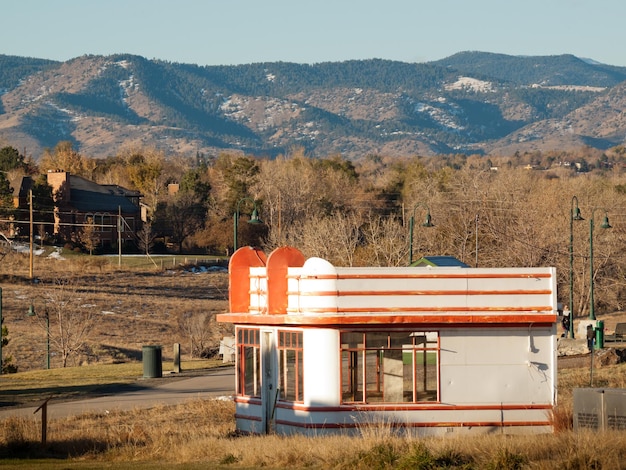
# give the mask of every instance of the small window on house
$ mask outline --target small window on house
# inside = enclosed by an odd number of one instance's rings
[[[115,223],[116,223],[109,214],[103,214],[102,217],[102,224],[103,226],[102,231],[108,232],[112,232],[116,230]]]
[[[438,378],[439,348],[438,333],[430,331],[402,331],[400,332],[341,332],[341,342],[342,402],[347,403],[415,403],[438,400]]]
[[[238,371],[238,382],[237,394],[243,396],[260,397],[261,393],[260,354],[260,335],[258,329],[252,329],[242,328],[237,330]]]
[[[279,376],[280,398],[287,401],[303,402],[303,359],[302,332],[296,331],[278,331]]]

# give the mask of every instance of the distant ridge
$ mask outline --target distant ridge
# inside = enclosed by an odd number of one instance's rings
[[[80,153],[97,158],[115,155],[123,146],[149,146],[180,154],[240,152],[261,156],[275,156],[300,146],[311,156],[341,155],[356,159],[367,155],[506,154],[530,151],[566,150],[587,146],[604,149],[624,144],[626,134],[625,99],[626,68],[607,65],[569,55],[526,57],[472,51],[458,53],[439,61],[417,64],[377,59],[322,63],[313,65],[282,62],[206,67],[155,60],[128,54],[107,56],[85,55],[64,62],[0,55],[0,144],[16,146],[37,158],[46,147],[53,147],[60,141],[71,141]]]

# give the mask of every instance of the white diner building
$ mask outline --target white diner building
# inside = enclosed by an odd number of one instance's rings
[[[557,312],[556,272],[554,268],[366,267],[337,267],[320,258],[306,258],[292,246],[279,248],[267,256],[258,248],[242,247],[232,255],[229,266],[229,313],[218,315],[218,321],[235,324],[236,374],[236,422],[238,431],[253,433],[302,433],[316,435],[332,432],[350,432],[369,424],[396,427],[421,435],[500,432],[508,434],[553,432],[551,413],[556,403],[556,334]]]

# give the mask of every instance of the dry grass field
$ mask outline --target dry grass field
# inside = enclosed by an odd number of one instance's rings
[[[183,266],[183,259],[176,262],[168,260],[165,267],[148,263],[138,268],[136,259],[129,259],[130,267],[124,264],[119,268],[117,257],[108,258],[70,255],[65,259],[36,256],[33,270],[35,282],[30,279],[28,256],[13,253],[4,257],[0,263],[0,284],[2,288],[4,325],[8,328],[10,341],[3,351],[4,356],[10,355],[20,371],[44,368],[47,352],[45,323],[27,315],[31,303],[40,316],[47,307],[50,311],[51,351],[51,368],[59,367],[63,364],[55,340],[61,325],[56,321],[54,305],[50,303],[73,302],[81,312],[91,315],[86,335],[85,346],[68,358],[68,366],[141,360],[142,345],[161,345],[164,360],[172,359],[174,343],[180,343],[183,360],[189,358],[191,353],[189,330],[180,327],[180,316],[185,315],[213,315],[227,310],[227,274],[220,272],[193,272]],[[222,336],[230,331],[229,326],[211,321],[203,339],[208,347],[217,347]],[[66,283],[67,299],[59,298],[54,290],[58,283]],[[188,258],[189,268],[196,259]]]
[[[597,469],[608,470],[625,468],[626,438],[623,432],[574,432],[571,428],[571,392],[574,387],[588,386],[589,368],[566,368],[559,376],[559,405],[554,415],[556,431],[553,435],[508,436],[497,434],[475,437],[439,438],[416,439],[387,427],[363,427],[357,437],[338,436],[309,438],[300,436],[242,436],[235,432],[234,403],[220,400],[202,400],[175,406],[159,406],[151,409],[114,412],[106,414],[94,413],[54,420],[49,423],[47,446],[39,444],[40,428],[37,418],[11,418],[0,423],[0,464],[3,468],[74,469],[112,468],[169,469],[254,469],[259,468],[368,469],[549,469],[570,470]],[[608,387],[624,387],[626,366],[620,364],[600,367],[596,372],[596,385]]]
[[[558,396],[559,404],[552,416],[556,431],[551,435],[529,436],[508,436],[497,434],[478,437],[417,439],[397,433],[389,427],[363,427],[358,437],[244,436],[235,433],[234,404],[228,401],[202,400],[176,406],[160,406],[152,409],[88,414],[53,420],[48,424],[48,444],[42,447],[39,442],[40,426],[37,418],[10,418],[0,423],[0,464],[3,468],[80,469],[108,468],[159,469],[253,469],[258,468],[371,469],[513,469],[606,470],[626,468],[626,435],[622,432],[576,432],[572,430],[572,389],[590,385],[589,357],[583,357],[559,370]],[[20,371],[40,369],[44,359],[45,334],[26,315],[29,305],[45,287],[61,277],[74,279],[81,295],[90,294],[90,302],[97,318],[90,336],[90,354],[79,356],[64,372],[59,366],[59,358],[54,355],[47,388],[55,381],[63,383],[77,371],[85,377],[97,362],[122,368],[140,360],[142,344],[162,344],[166,360],[173,342],[180,342],[188,359],[187,339],[177,326],[180,313],[200,311],[217,312],[226,311],[227,284],[224,273],[193,273],[183,269],[151,269],[119,268],[114,264],[100,264],[97,258],[82,257],[66,261],[39,259],[35,262],[36,284],[29,280],[27,263],[22,259],[5,257],[0,266],[1,285],[3,289],[5,323],[9,329],[11,342],[3,353],[12,355]],[[626,364],[597,365],[594,371],[594,386],[626,388]],[[212,324],[213,341],[222,335],[224,326]]]

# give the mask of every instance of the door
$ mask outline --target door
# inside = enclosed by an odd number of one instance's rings
[[[261,366],[262,368],[262,391],[261,395],[262,403],[262,428],[267,435],[273,432],[275,423],[275,410],[278,397],[277,376],[277,354],[274,331],[262,331],[261,338],[262,360]]]

